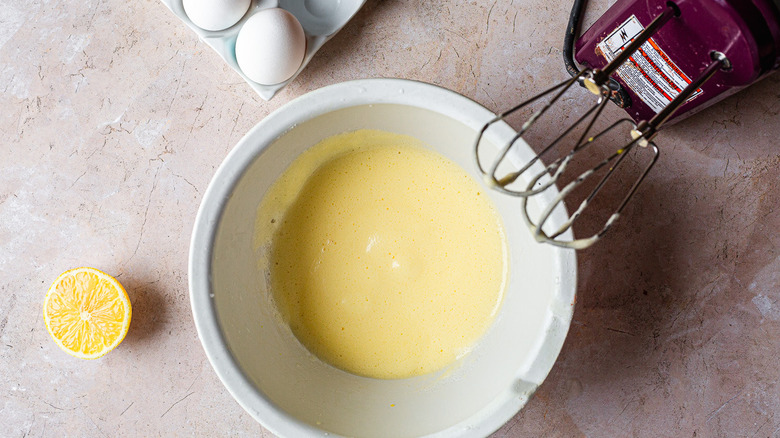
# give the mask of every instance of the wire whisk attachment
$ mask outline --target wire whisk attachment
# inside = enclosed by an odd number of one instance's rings
[[[522,198],[522,215],[537,240],[558,246],[576,249],[587,248],[605,234],[618,217],[657,160],[659,153],[657,146],[642,135],[632,138],[590,169],[586,170],[564,185],[548,205],[544,207],[537,220],[530,218],[528,199],[543,192],[558,183],[576,155],[593,145],[604,141],[610,133],[622,131],[627,135],[640,129],[631,119],[622,119],[593,134],[596,121],[601,115],[613,90],[605,83],[593,88],[598,91],[595,101],[569,126],[518,169],[499,175],[499,169],[507,160],[513,146],[525,135],[532,125],[565,95],[573,85],[593,80],[593,71],[584,70],[576,76],[542,92],[492,119],[480,131],[475,147],[475,156],[479,169],[489,186],[502,193]],[[564,240],[560,238],[571,228],[577,219],[601,190],[633,149],[639,146],[649,149],[652,153],[649,162],[616,210],[597,233],[587,238]],[[510,115],[547,96],[553,96],[522,125],[511,141],[502,148],[489,167],[484,165],[480,156],[480,147],[486,131],[495,123],[502,122]],[[606,172],[577,208],[561,226],[553,230],[547,230],[544,226],[557,206],[577,188],[593,178],[605,167]],[[544,163],[543,158],[564,147],[565,153]],[[509,187],[522,178],[525,184],[518,187]],[[570,136],[573,132],[576,136],[572,143]]]

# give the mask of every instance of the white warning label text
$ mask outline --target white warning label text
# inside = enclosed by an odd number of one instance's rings
[[[691,81],[657,44],[651,37],[622,65],[618,68],[617,74],[624,83],[646,104],[657,113],[672,101]],[[645,27],[633,15],[598,44],[599,52],[606,58],[608,62],[615,58]],[[689,101],[701,94],[703,90],[699,89],[687,100]]]

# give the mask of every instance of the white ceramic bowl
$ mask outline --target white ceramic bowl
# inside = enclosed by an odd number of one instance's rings
[[[268,187],[303,150],[334,134],[364,128],[379,129],[414,136],[479,178],[472,154],[477,129],[494,116],[489,110],[458,94],[429,84],[393,79],[376,79],[342,83],[314,91],[289,103],[258,123],[236,146],[217,171],[206,192],[196,220],[191,243],[189,273],[191,302],[198,333],[210,362],[228,390],[247,411],[273,433],[286,437],[319,436],[393,437],[432,436],[486,436],[511,418],[526,402],[551,369],[569,328],[575,296],[576,265],[574,252],[536,243],[520,217],[518,199],[487,190],[502,215],[510,248],[510,283],[498,316],[484,337],[460,362],[439,373],[400,380],[378,380],[352,375],[321,362],[306,351],[275,314],[252,244],[256,210]],[[503,123],[487,132],[488,150],[511,139],[514,131]],[[529,159],[532,150],[522,143],[512,159]],[[559,208],[551,219],[553,226],[566,220],[565,210]],[[532,208],[552,198],[552,192],[532,201]]]

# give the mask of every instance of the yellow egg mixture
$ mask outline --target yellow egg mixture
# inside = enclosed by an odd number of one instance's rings
[[[322,360],[351,373],[381,379],[404,378],[439,370],[463,356],[486,330],[499,308],[507,278],[507,252],[501,219],[481,187],[462,168],[437,153],[424,148],[421,142],[411,137],[374,130],[361,130],[329,137],[300,156],[267,193],[258,211],[255,245],[267,251],[260,264],[270,279],[270,288],[280,314],[303,345]]]

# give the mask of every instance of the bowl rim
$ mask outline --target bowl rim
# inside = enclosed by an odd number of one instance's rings
[[[219,324],[211,288],[211,263],[214,243],[220,219],[232,191],[254,159],[271,143],[298,124],[326,113],[350,107],[377,104],[395,104],[412,106],[437,112],[478,130],[496,115],[478,103],[458,93],[435,85],[411,80],[382,78],[354,80],[323,87],[296,98],[270,114],[251,128],[228,154],[215,173],[204,194],[194,222],[189,252],[188,275],[191,308],[198,336],[212,367],[233,398],[257,421],[277,436],[339,435],[314,427],[292,416],[277,406],[253,385],[229,350]],[[540,343],[540,348],[531,368],[539,386],[549,373],[561,349],[570,325],[575,299],[577,279],[575,251],[554,247],[557,272],[560,280],[557,293],[572,304],[556,315],[558,321],[547,319],[546,333]],[[474,415],[455,425],[426,436],[431,437],[477,437],[491,434],[512,418],[527,402],[532,394],[520,396],[509,387]],[[497,131],[502,138],[510,139],[516,131],[501,121]]]

